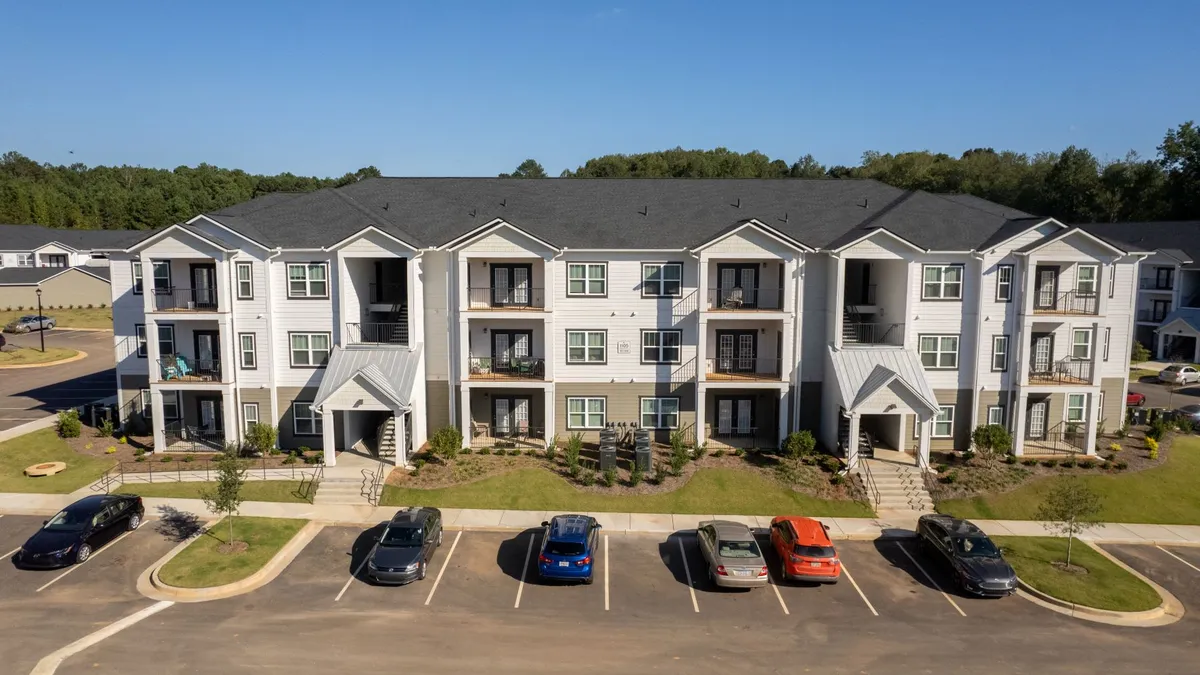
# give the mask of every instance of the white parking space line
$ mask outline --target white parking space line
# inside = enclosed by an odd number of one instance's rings
[[[921,572],[926,578],[945,598],[958,612],[961,616],[966,617],[965,613],[952,597],[943,590],[932,577],[908,551],[900,542],[896,542],[896,544]]]
[[[687,562],[685,549],[681,538],[677,538],[681,555],[681,560],[683,564],[693,607],[695,613],[699,613],[699,610],[693,582],[689,566]]]
[[[61,574],[35,590],[35,593],[40,592],[66,576],[72,572],[95,559],[96,556],[112,548],[122,540],[135,532],[133,531],[127,531],[115,539],[98,551],[94,552],[88,559],[81,563],[77,563],[68,568]]]
[[[1160,550],[1197,572],[1200,572],[1200,567],[1196,566],[1184,559],[1161,546],[1155,546]]]
[[[865,594],[856,582],[846,566],[844,561],[842,561],[842,572],[847,578],[858,593],[868,608],[874,616],[878,617],[879,614],[865,595]]]
[[[0,555],[0,560],[6,559],[14,554],[19,551],[22,547],[18,547],[8,552],[1,556]]]
[[[607,533],[604,538],[604,603],[605,611],[609,611],[610,607],[609,582],[609,538]]]
[[[108,625],[101,629],[53,652],[40,660],[32,671],[30,675],[52,675],[66,659],[165,609],[173,605],[174,601],[160,601],[148,607]]]
[[[424,603],[425,607],[430,604],[435,592],[446,569],[449,565],[453,554],[458,543],[462,535],[463,531],[459,530],[454,540],[445,560],[438,573],[427,597]]]
[[[520,602],[527,573],[529,561],[531,555],[534,538],[534,534],[531,532],[527,550],[527,554],[523,568],[514,606],[514,608],[519,608]]]
[[[768,580],[769,584],[772,588],[777,599],[785,615],[790,615],[790,612],[779,590],[777,583],[771,579],[768,573]]]
[[[367,563],[370,558],[370,553],[367,554],[344,585],[333,601],[337,603],[348,589],[348,588],[355,579],[359,577],[363,568]]]

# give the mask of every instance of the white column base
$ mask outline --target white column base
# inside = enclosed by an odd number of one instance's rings
[[[336,466],[336,452],[335,425],[334,420],[335,412],[331,410],[323,412],[323,435],[323,452],[325,465],[330,466]]]

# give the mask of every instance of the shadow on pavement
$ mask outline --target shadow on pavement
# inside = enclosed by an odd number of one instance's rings
[[[519,533],[508,539],[502,541],[497,551],[496,563],[503,573],[513,579],[519,581],[524,577],[525,583],[536,583],[538,576],[535,556],[540,549],[543,528],[530,528]],[[529,549],[531,538],[533,542],[533,550]],[[527,557],[529,569],[526,571]]]
[[[202,528],[202,522],[196,514],[182,511],[167,505],[157,507],[159,519],[155,526],[155,532],[177,543],[182,542],[198,534]]]
[[[382,522],[360,533],[353,543],[350,550],[349,573],[361,580],[366,580],[366,575],[364,562],[371,552],[376,542],[382,535],[387,526],[388,522]]]

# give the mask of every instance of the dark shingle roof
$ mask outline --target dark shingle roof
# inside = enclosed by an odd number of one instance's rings
[[[1100,223],[1080,224],[1080,228],[1112,242],[1124,242],[1130,250],[1140,251],[1171,250],[1182,251],[1191,261],[1200,261],[1200,221],[1167,221],[1163,222],[1117,223]]]
[[[110,271],[108,267],[91,267],[77,266],[72,268],[50,267],[0,268],[0,285],[28,285],[37,284],[50,278],[71,270],[77,270],[101,278],[106,281],[110,281]]]
[[[0,224],[0,250],[28,252],[53,242],[57,242],[81,251],[108,248],[129,243],[140,237],[144,232],[132,230],[100,230],[53,228],[36,225],[22,225]]]

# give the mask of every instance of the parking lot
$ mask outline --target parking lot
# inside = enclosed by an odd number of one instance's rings
[[[46,347],[63,347],[87,352],[87,358],[63,365],[0,371],[0,430],[14,427],[69,407],[82,405],[115,395],[116,385],[113,355],[113,334],[107,331],[83,331],[68,329],[56,329],[45,332]],[[35,348],[39,346],[39,333],[4,335],[10,344]]]

